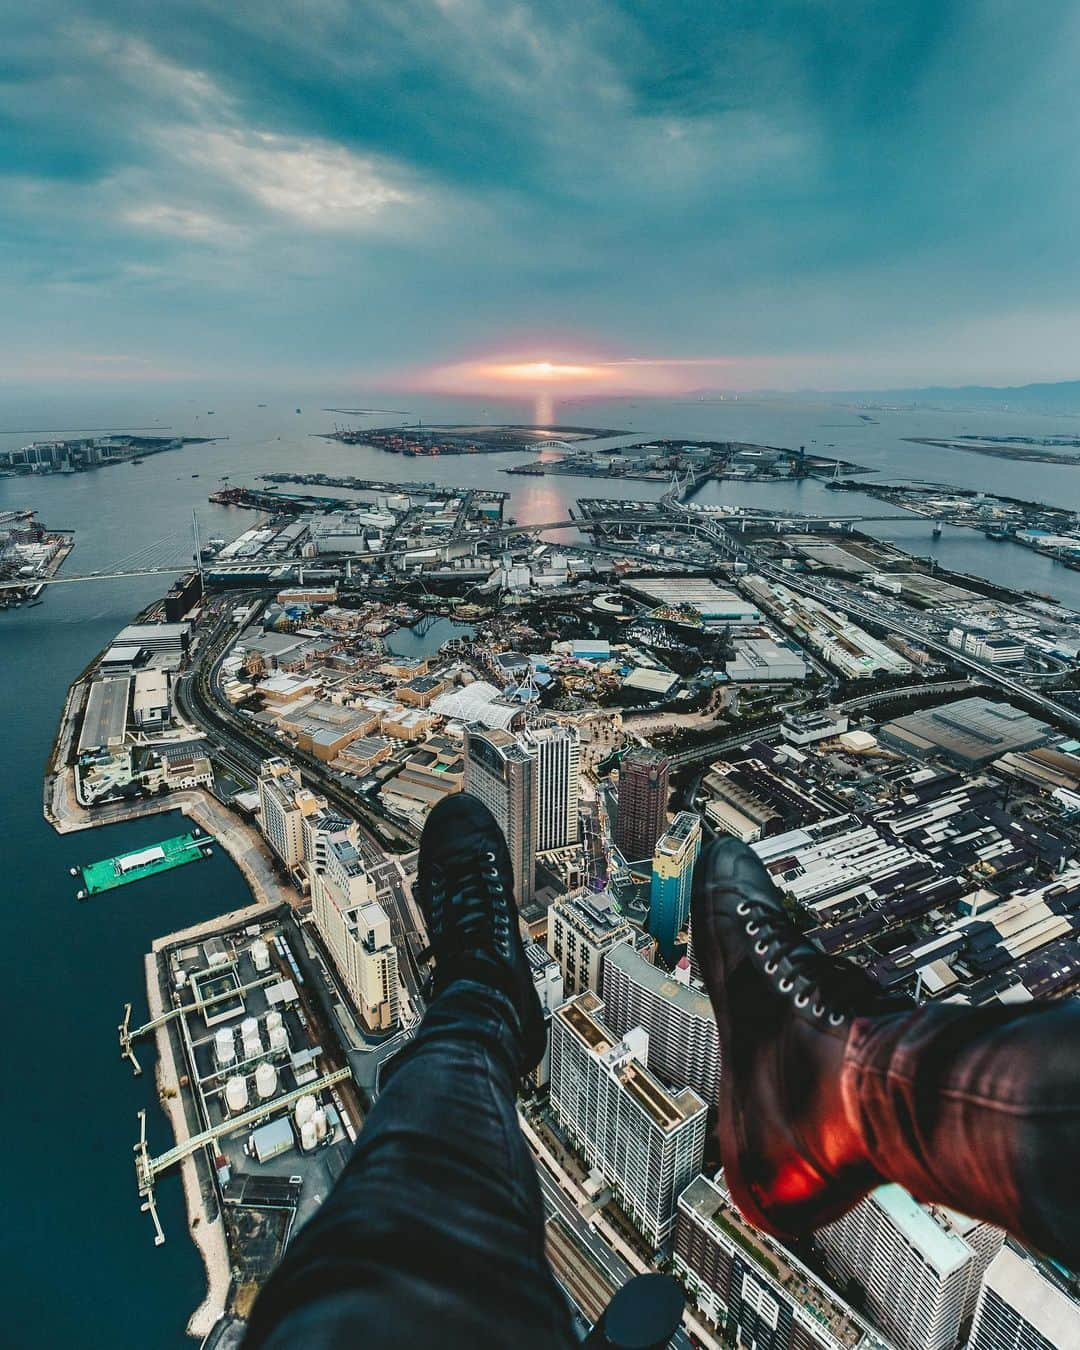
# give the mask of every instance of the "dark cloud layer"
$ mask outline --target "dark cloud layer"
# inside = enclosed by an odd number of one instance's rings
[[[126,377],[122,357],[132,354],[131,375],[289,372],[302,379],[369,374],[511,348],[661,357],[731,355],[731,384],[834,384],[1064,377],[1080,367],[1073,229],[1080,193],[1076,147],[1080,19],[1074,5],[1048,0],[1035,11],[999,0],[970,5],[949,0],[653,3],[649,0],[312,0],[154,5],[116,0],[5,6],[0,6],[0,303],[7,319],[0,342],[0,373],[11,382],[64,371]]]

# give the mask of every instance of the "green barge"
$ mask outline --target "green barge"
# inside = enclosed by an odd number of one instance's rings
[[[121,886],[209,857],[211,853],[209,837],[197,829],[192,832],[85,866],[80,869],[72,868],[72,874],[82,876],[85,888],[78,891],[77,898],[83,900]]]

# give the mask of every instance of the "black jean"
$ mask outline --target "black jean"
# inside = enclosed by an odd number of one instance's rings
[[[990,1221],[1073,1267],[1080,1258],[1080,1176],[1074,1162],[1080,1138],[1080,1000],[1069,998],[1054,1002],[972,1008],[941,1004],[891,1016],[856,1019],[845,1052],[842,1087],[847,1112],[858,1130],[871,1163],[887,1179],[901,1184],[919,1199],[947,1204],[963,1213]]]
[[[386,1084],[362,1130],[356,1152],[322,1207],[299,1233],[255,1304],[243,1346],[313,1350],[436,1346],[456,1349],[502,1346],[553,1350],[576,1345],[567,1305],[545,1259],[542,1203],[534,1165],[517,1125],[515,1098],[522,1067],[515,1013],[502,993],[463,979],[452,984],[431,1003],[415,1040],[386,1068]]]

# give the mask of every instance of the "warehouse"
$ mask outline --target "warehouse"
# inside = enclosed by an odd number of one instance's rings
[[[160,729],[168,723],[170,710],[168,676],[164,671],[154,669],[136,672],[134,682],[133,716],[136,726],[149,730]]]
[[[993,703],[983,697],[971,697],[934,708],[924,709],[883,725],[878,736],[881,742],[918,758],[938,755],[962,768],[977,768],[1007,753],[1029,749],[1045,743],[1053,733],[1049,726],[1007,703]]]
[[[131,682],[130,678],[108,678],[93,682],[91,686],[78,747],[79,755],[120,748],[124,741]]]

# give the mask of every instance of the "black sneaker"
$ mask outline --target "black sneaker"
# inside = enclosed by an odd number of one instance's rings
[[[853,963],[825,956],[804,939],[790,918],[767,870],[749,847],[734,839],[723,839],[703,850],[695,872],[692,906],[692,940],[717,1018],[721,1055],[719,1091],[719,1141],[728,1187],[741,1210],[757,1226],[787,1241],[801,1237],[842,1214],[882,1179],[867,1160],[861,1137],[845,1111],[841,1087],[841,1071],[851,1018],[908,1009],[910,1002],[889,997]]]
[[[547,1045],[543,1014],[520,935],[511,861],[503,834],[489,809],[471,795],[463,792],[442,799],[427,816],[420,843],[416,894],[427,925],[430,950],[435,962],[434,995],[456,979],[468,978],[496,987],[511,1000],[519,1021],[526,1074],[540,1061]]]

